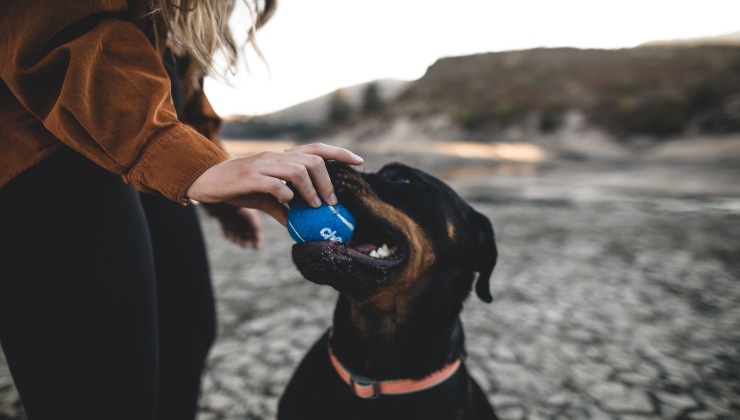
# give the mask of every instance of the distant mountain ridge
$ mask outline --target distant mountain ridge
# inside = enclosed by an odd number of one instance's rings
[[[311,100],[303,102],[276,112],[257,116],[231,116],[225,119],[221,132],[221,137],[227,139],[243,139],[247,138],[268,139],[290,138],[305,139],[322,134],[325,130],[330,105],[334,91]],[[397,79],[381,79],[340,89],[349,105],[354,109],[360,109],[364,92],[373,83],[377,89],[378,95],[384,103],[393,102],[411,82]]]
[[[251,118],[257,118],[263,121],[279,124],[319,124],[324,121],[331,98],[334,92],[330,92],[315,98],[271,113],[253,116],[243,116],[237,115],[228,117],[229,120],[241,121]],[[347,87],[340,88],[344,93],[348,102],[354,107],[360,106],[364,90],[372,83],[376,84],[382,101],[389,102],[395,100],[412,81],[396,79],[380,79]]]
[[[304,102],[298,104],[276,112],[259,116],[263,120],[274,123],[287,124],[305,123],[310,124],[318,124],[323,123],[326,117],[328,107],[333,93],[328,93],[317,98]],[[381,99],[387,102],[391,102],[397,98],[404,88],[412,82],[398,79],[381,79],[374,81],[360,84],[348,87],[342,89],[346,95],[347,101],[354,107],[359,107],[362,99],[362,95],[364,91],[370,83],[375,83],[378,88]]]
[[[728,34],[723,34],[715,36],[683,39],[657,40],[642,44],[637,47],[668,46],[687,46],[710,45],[740,45],[740,31],[736,31]]]

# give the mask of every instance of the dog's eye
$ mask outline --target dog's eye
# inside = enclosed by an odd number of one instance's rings
[[[403,171],[396,168],[385,168],[377,174],[389,181],[396,184],[407,184],[412,183],[413,179],[413,175],[409,176]]]
[[[401,175],[394,175],[390,177],[390,179],[391,181],[397,184],[407,184],[411,182],[409,179]]]

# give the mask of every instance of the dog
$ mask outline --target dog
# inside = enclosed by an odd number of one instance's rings
[[[278,420],[307,419],[337,420],[352,419],[497,419],[494,411],[480,387],[466,370],[463,328],[459,315],[473,287],[479,299],[491,303],[489,280],[497,260],[497,251],[492,223],[460,198],[448,185],[423,171],[398,163],[386,165],[376,173],[359,173],[347,165],[328,161],[327,167],[340,202],[354,214],[356,220],[354,236],[349,242],[321,241],[294,244],[292,250],[293,262],[302,275],[313,283],[330,286],[339,291],[332,327],[315,343],[295,371],[280,400],[278,410]]]

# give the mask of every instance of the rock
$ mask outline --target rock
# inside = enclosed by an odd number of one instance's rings
[[[568,406],[572,404],[577,398],[576,396],[570,393],[564,392],[555,394],[547,399],[547,404],[552,406],[559,407]]]
[[[495,347],[491,350],[492,356],[497,359],[504,361],[516,361],[516,354],[508,347],[499,345]]]
[[[617,377],[618,380],[626,384],[633,385],[642,386],[640,387],[645,387],[651,384],[652,380],[648,377],[644,375],[637,373],[627,372],[629,373],[620,373]]]
[[[642,363],[638,365],[636,371],[639,373],[651,379],[655,379],[659,376],[660,372],[656,367],[648,363]]]
[[[684,410],[697,407],[698,403],[691,396],[683,394],[677,394],[664,392],[660,391],[655,391],[655,395],[661,403],[675,408],[683,411]]]
[[[609,365],[597,363],[583,363],[581,364],[575,364],[570,367],[571,370],[570,375],[574,383],[584,389],[590,385],[597,382],[605,382],[613,370]]]
[[[718,418],[717,416],[707,411],[698,411],[696,412],[692,412],[688,414],[688,418],[692,420],[714,420]]]
[[[209,410],[217,412],[226,412],[233,407],[234,403],[232,399],[225,395],[218,393],[212,393],[214,394],[207,395],[202,405],[209,408]]]
[[[497,416],[502,420],[519,420],[524,419],[525,413],[523,409],[519,407],[507,407],[496,411]]]
[[[647,396],[644,392],[628,388],[620,383],[609,382],[597,384],[587,390],[588,394],[596,400],[600,406],[609,411],[624,413],[640,413],[649,414],[654,413],[654,409]]]
[[[597,407],[592,406],[588,408],[587,418],[590,420],[613,420],[614,418],[615,417],[611,416]]]
[[[518,405],[521,403],[520,399],[516,397],[509,395],[499,394],[495,394],[489,398],[492,404],[496,409],[501,408]]]
[[[588,343],[593,340],[593,336],[589,331],[582,329],[574,329],[570,330],[566,333],[566,337],[571,340],[584,343]]]
[[[620,370],[631,370],[632,366],[634,362],[634,357],[627,352],[613,345],[608,345],[601,349],[601,351],[605,358],[605,362],[614,368]]]

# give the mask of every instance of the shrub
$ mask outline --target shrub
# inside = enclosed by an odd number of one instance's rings
[[[478,129],[482,127],[486,120],[485,115],[479,111],[475,109],[467,108],[461,108],[456,114],[455,118],[457,122],[464,130],[468,131],[472,131]]]

